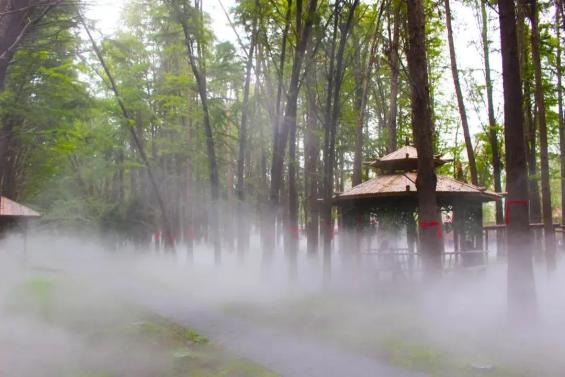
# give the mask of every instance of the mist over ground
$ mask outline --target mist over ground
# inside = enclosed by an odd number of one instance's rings
[[[37,234],[28,240],[26,254],[19,236],[10,237],[1,243],[0,269],[0,376],[63,375],[80,375],[75,372],[82,369],[94,370],[102,365],[116,375],[160,375],[167,367],[167,360],[158,349],[135,338],[124,337],[121,329],[134,326],[146,311],[167,316],[171,303],[194,308],[193,313],[216,313],[227,318],[236,318],[253,327],[275,329],[296,335],[298,339],[313,339],[321,345],[329,344],[343,350],[431,376],[483,375],[504,376],[560,376],[565,370],[565,361],[562,356],[565,344],[565,279],[560,271],[550,277],[540,265],[536,277],[540,320],[526,327],[509,324],[506,306],[506,264],[490,264],[486,270],[470,270],[446,275],[441,281],[426,285],[419,279],[410,280],[372,277],[369,270],[362,270],[355,279],[351,272],[344,272],[337,255],[331,284],[324,284],[318,264],[301,257],[298,279],[289,281],[283,255],[279,252],[269,270],[262,269],[260,249],[251,250],[243,264],[238,261],[235,252],[225,251],[222,266],[214,266],[212,250],[205,246],[198,246],[190,262],[180,244],[175,254],[126,247],[115,251],[105,249],[102,242],[92,239]],[[93,336],[95,329],[107,329],[104,337]],[[206,324],[188,316],[185,324]],[[195,329],[206,336],[209,328]]]

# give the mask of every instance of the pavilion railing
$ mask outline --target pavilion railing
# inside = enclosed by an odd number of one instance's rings
[[[370,249],[360,253],[365,258],[370,258],[376,266],[377,270],[395,272],[408,272],[422,269],[422,256],[418,253],[411,253],[400,249],[385,251]],[[484,250],[470,250],[468,251],[461,251],[457,252],[453,251],[442,253],[442,265],[445,270],[460,268],[471,268],[488,265],[488,251]]]

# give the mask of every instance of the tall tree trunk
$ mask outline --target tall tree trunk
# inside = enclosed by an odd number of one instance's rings
[[[397,149],[397,128],[398,106],[398,91],[399,83],[400,65],[399,52],[400,28],[401,20],[400,5],[395,6],[392,43],[390,47],[389,56],[389,63],[391,72],[390,105],[390,113],[388,129],[389,131],[388,150],[390,154]]]
[[[321,185],[323,200],[320,210],[321,231],[324,260],[324,275],[327,280],[331,275],[331,262],[333,230],[334,224],[333,225],[331,199],[333,191],[333,173],[330,175],[327,171],[333,171],[333,162],[330,159],[330,148],[332,135],[331,128],[331,112],[333,96],[333,92],[335,89],[335,80],[337,76],[335,72],[335,61],[339,16],[340,0],[334,1],[334,10],[333,15],[334,19],[332,31],[331,48],[328,73],[328,80],[326,92],[326,102],[324,112],[324,133],[323,172]]]
[[[285,251],[287,255],[289,263],[289,273],[292,278],[296,275],[297,265],[298,239],[298,199],[296,183],[296,151],[297,105],[302,67],[307,46],[309,41],[315,14],[317,7],[317,0],[309,0],[304,23],[300,22],[300,33],[298,42],[295,49],[290,83],[287,95],[287,100],[283,124],[283,131],[290,134],[289,152],[288,185],[289,215],[287,228],[285,234]],[[301,0],[297,0],[297,12],[301,13]],[[279,170],[282,171],[282,161]],[[284,152],[284,144],[281,152]],[[301,19],[301,15],[296,17]]]
[[[560,30],[561,28],[560,22],[561,14],[558,8],[556,10],[556,24],[555,28],[557,39],[557,51],[556,62],[557,82],[558,104],[558,116],[560,152],[561,192],[561,210],[562,214],[561,223],[565,225],[565,123],[563,107],[563,90],[562,75],[563,73],[561,64],[562,62],[562,43]]]
[[[287,0],[287,8],[285,18],[285,25],[283,31],[281,53],[279,62],[278,77],[278,82],[276,98],[275,111],[273,122],[273,139],[271,169],[271,178],[269,194],[269,205],[267,211],[268,220],[266,222],[265,238],[263,240],[263,264],[269,264],[272,258],[273,251],[276,247],[278,238],[276,232],[277,226],[277,219],[280,218],[280,195],[282,182],[284,159],[284,148],[286,144],[286,137],[284,134],[280,114],[285,63],[286,59],[287,42],[290,24],[292,0]]]
[[[318,254],[319,228],[319,210],[318,197],[319,175],[320,142],[318,121],[317,120],[316,92],[315,88],[316,82],[315,74],[317,66],[313,65],[306,73],[307,89],[307,96],[306,100],[307,112],[307,121],[304,139],[305,167],[304,169],[306,173],[304,176],[306,197],[306,221],[307,251],[308,255],[314,259]]]
[[[478,178],[477,169],[471,136],[470,134],[468,120],[460,82],[453,36],[452,23],[452,18],[449,0],[444,0],[446,15],[446,20],[451,70],[461,121],[469,165],[471,176],[471,180],[474,185],[478,185]]]
[[[43,3],[38,0],[12,0],[0,2],[0,93],[4,90],[7,71],[8,67],[11,62],[14,55],[24,39],[32,30],[47,14],[51,10],[62,2],[62,0],[57,0],[47,3]]]
[[[59,0],[46,4],[41,7],[38,0],[13,0],[0,2],[0,94],[4,91],[8,69],[17,50],[27,35],[31,33],[33,29],[47,14],[50,11],[62,1]],[[9,178],[15,173],[11,171],[14,165],[9,163],[10,159],[10,150],[16,150],[12,147],[14,120],[8,120],[8,123],[2,125],[0,131],[0,182],[0,195],[12,195],[9,182],[14,182],[14,180]]]
[[[555,236],[553,227],[551,197],[549,169],[549,163],[546,116],[545,111],[545,101],[543,89],[543,83],[540,50],[540,36],[538,26],[539,9],[537,0],[529,0],[530,8],[532,58],[534,67],[535,85],[536,118],[538,122],[539,128],[540,158],[542,198],[544,233],[546,262],[549,271],[554,271],[556,267],[555,252],[556,254],[555,241]]]
[[[246,72],[243,97],[241,125],[239,131],[239,151],[237,169],[237,186],[236,188],[238,200],[238,218],[237,225],[238,229],[237,240],[237,250],[239,258],[243,259],[245,253],[249,245],[249,214],[245,205],[245,165],[247,142],[247,126],[250,111],[249,108],[249,98],[250,86],[257,33],[257,19],[255,18],[253,22],[251,39],[248,54],[246,66]],[[259,6],[259,1],[255,1],[256,12]]]
[[[485,71],[485,75],[487,98],[487,102],[489,129],[489,140],[491,145],[494,187],[496,192],[502,192],[501,177],[501,168],[500,151],[494,106],[493,95],[493,84],[491,76],[490,61],[490,52],[488,34],[488,19],[486,7],[486,0],[480,0],[481,19],[482,29],[481,33],[483,49],[483,55]],[[501,201],[496,201],[496,224],[503,224],[503,210]]]
[[[435,171],[433,152],[433,123],[428,74],[428,65],[426,53],[425,26],[424,8],[422,0],[408,0],[407,6],[408,24],[408,51],[407,56],[411,90],[412,124],[415,142],[418,153],[418,169],[416,182],[419,212],[420,232],[420,249],[427,274],[431,276],[438,274],[441,270],[442,238],[437,236],[442,233],[437,229],[441,226],[437,202],[436,191],[437,178]]]
[[[378,45],[381,31],[382,15],[385,8],[385,3],[383,3],[379,11],[378,17],[375,23],[373,34],[371,38],[370,46],[366,64],[365,71],[356,74],[359,87],[356,92],[357,121],[355,131],[355,144],[352,183],[353,186],[359,185],[362,181],[362,172],[364,133],[365,126],[367,122],[367,105],[370,93],[370,88],[372,72],[378,57]],[[360,46],[356,46],[356,50],[359,69],[361,72],[361,67]],[[394,39],[391,48],[391,53],[390,60],[397,58],[392,56],[395,44]],[[396,17],[395,22],[395,32],[399,26],[399,21]],[[398,54],[398,38],[396,38],[396,50],[394,53]],[[395,83],[393,78],[391,84],[391,93]],[[395,14],[399,12],[399,7],[396,7],[397,11]],[[396,107],[390,111],[396,111]]]
[[[522,107],[522,95],[516,26],[516,13],[514,0],[499,0],[499,15],[504,97],[504,105],[506,164],[506,183],[508,194],[506,203],[507,209],[508,290],[509,313],[517,320],[532,318],[535,313],[535,287],[533,269],[527,200],[528,196],[528,183],[526,153],[523,138],[523,127],[524,121]]]
[[[188,12],[186,8],[187,4],[183,2],[182,9],[178,7],[175,9],[178,21],[182,28],[190,67],[196,80],[198,92],[203,112],[203,123],[206,139],[207,156],[208,160],[211,190],[210,223],[214,252],[214,256],[216,265],[221,264],[221,238],[219,230],[219,217],[218,213],[219,199],[219,178],[213,132],[211,123],[208,103],[206,77],[203,71],[204,67],[202,59],[199,59],[200,63],[199,67],[194,51],[194,44],[190,29],[188,22]],[[201,43],[198,43],[196,48],[201,49]]]
[[[538,182],[537,153],[536,150],[536,120],[533,115],[531,100],[531,86],[532,78],[530,66],[529,51],[527,40],[529,32],[525,23],[525,15],[527,12],[527,3],[523,0],[519,4],[517,22],[519,56],[521,77],[523,85],[523,101],[522,108],[524,113],[523,117],[524,121],[524,140],[526,147],[526,155],[528,166],[528,179],[530,207],[530,222],[535,223],[541,222],[541,201]]]
[[[328,86],[334,88],[326,94],[331,97],[328,102],[330,105],[326,110],[327,118],[325,147],[324,154],[324,199],[322,212],[324,245],[324,276],[327,282],[331,276],[331,258],[332,254],[331,243],[333,233],[332,210],[332,200],[334,184],[334,165],[336,161],[335,155],[337,127],[340,115],[341,107],[340,97],[343,78],[344,66],[344,56],[346,44],[349,32],[351,28],[355,11],[359,3],[359,0],[355,0],[350,7],[346,23],[342,26],[338,48],[335,56],[331,56],[332,62],[335,58],[335,71],[330,70],[330,76],[334,76],[334,83]],[[334,25],[334,38],[336,32],[339,12],[335,11],[336,22]],[[336,11],[338,6],[336,2]],[[334,52],[334,46],[331,51]]]

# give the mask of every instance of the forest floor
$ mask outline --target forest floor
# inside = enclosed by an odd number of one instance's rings
[[[318,276],[303,270],[298,280],[290,284],[284,268],[265,275],[258,266],[241,266],[226,257],[222,266],[216,267],[211,263],[187,263],[170,256],[133,253],[111,254],[83,245],[70,247],[66,242],[52,242],[48,252],[40,241],[29,247],[39,249],[22,268],[0,256],[0,320],[7,325],[0,328],[0,375],[35,376],[34,368],[41,368],[41,376],[86,377],[126,376],[309,377],[480,377],[556,377],[565,369],[565,361],[556,350],[565,347],[563,336],[565,300],[562,279],[550,282],[556,289],[550,290],[540,278],[539,299],[545,322],[529,329],[511,327],[506,321],[504,275],[496,271],[489,275],[444,280],[441,286],[418,289],[417,284],[372,283],[353,288],[348,284],[322,287]],[[5,373],[6,368],[23,373]]]
[[[27,271],[16,283],[2,289],[2,303],[0,307],[0,318],[3,324],[0,330],[0,376],[87,377],[179,377],[183,376],[200,377],[276,377],[276,374],[251,361],[238,357],[194,331],[130,303],[106,290],[100,289],[87,282],[53,271]]]

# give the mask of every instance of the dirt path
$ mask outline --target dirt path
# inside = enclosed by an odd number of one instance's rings
[[[237,319],[191,303],[185,303],[170,295],[144,292],[136,298],[149,309],[180,324],[194,329],[218,344],[241,357],[249,359],[262,365],[284,377],[426,377],[424,374],[393,367],[374,359],[347,352],[335,346],[294,334],[290,334],[270,328],[262,327],[241,319]]]

